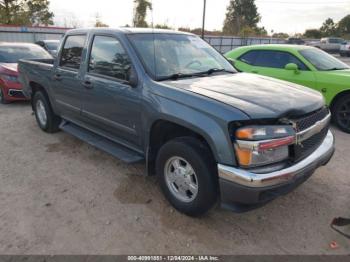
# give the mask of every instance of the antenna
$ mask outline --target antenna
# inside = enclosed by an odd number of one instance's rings
[[[154,62],[154,69],[155,77],[157,77],[157,72],[156,57],[156,53],[155,40],[154,23],[154,19],[153,4],[153,0],[149,0],[151,1],[151,8],[152,28],[153,44],[154,58],[153,56]]]
[[[201,36],[203,40],[204,39],[205,29],[205,24],[206,8],[206,0],[204,0],[203,11],[203,15],[202,28],[202,32]]]

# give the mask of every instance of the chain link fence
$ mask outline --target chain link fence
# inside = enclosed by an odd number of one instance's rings
[[[225,53],[231,50],[241,46],[260,44],[282,44],[286,43],[286,40],[278,38],[272,38],[264,37],[266,38],[255,37],[251,37],[245,38],[241,37],[225,36],[205,36],[204,38],[207,42],[221,53]]]

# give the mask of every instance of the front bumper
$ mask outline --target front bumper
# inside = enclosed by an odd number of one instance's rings
[[[238,205],[258,205],[263,204],[279,196],[289,192],[308,179],[318,167],[326,165],[333,155],[335,150],[334,143],[335,142],[333,134],[329,131],[322,144],[308,157],[294,165],[284,169],[269,173],[259,174],[250,172],[250,171],[220,164],[218,166],[219,180],[221,196],[221,202],[224,207],[238,211],[237,209],[242,207],[238,207]]]
[[[8,101],[27,100],[27,99],[24,95],[21,84],[16,82],[3,82],[3,83],[2,87],[5,99]]]

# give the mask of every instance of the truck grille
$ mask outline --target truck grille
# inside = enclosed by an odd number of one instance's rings
[[[317,122],[325,118],[329,113],[329,109],[326,107],[323,108],[307,116],[300,119],[293,120],[293,121],[296,125],[296,131],[299,132],[304,130],[312,126]]]
[[[327,134],[329,129],[329,125],[321,130],[322,131],[309,138],[297,145],[293,146],[293,158],[294,162],[298,162],[302,160],[308,156],[320,146],[325,138]],[[319,121],[325,118],[329,113],[329,109],[325,107],[305,117],[298,119],[293,120],[297,132],[300,132],[309,128]]]

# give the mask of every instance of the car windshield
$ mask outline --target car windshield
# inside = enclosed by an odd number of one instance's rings
[[[53,57],[49,54],[46,51],[40,47],[34,46],[0,46],[0,63],[16,63],[21,59],[50,59]]]
[[[57,50],[58,48],[59,42],[46,42],[46,45],[49,50]]]
[[[349,69],[349,66],[348,66],[344,63],[334,57],[323,51],[318,49],[310,49],[312,48],[308,49],[300,50],[299,52],[317,69],[321,71],[341,70],[345,69]]]
[[[196,36],[181,34],[167,34],[163,33],[145,34],[129,34],[129,38],[140,57],[148,73],[156,80],[176,79],[182,77],[198,76],[200,74],[203,76],[211,74],[215,72],[223,72],[223,71],[232,73],[236,72],[230,63],[219,53],[203,40]]]
[[[339,38],[330,38],[329,41],[329,43],[340,44],[344,41],[343,39]]]

